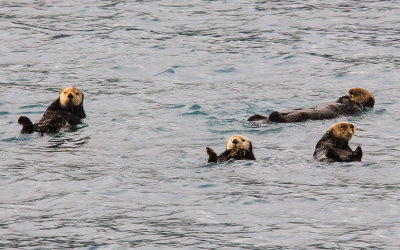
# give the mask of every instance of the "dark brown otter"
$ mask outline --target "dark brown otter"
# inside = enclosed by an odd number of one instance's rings
[[[37,123],[33,124],[29,118],[25,116],[20,116],[17,122],[23,126],[21,133],[34,133],[32,132],[49,133],[56,132],[62,127],[68,124],[71,125],[75,125],[81,123],[81,119],[87,117],[83,108],[83,100],[84,96],[80,90],[74,87],[68,87],[60,91],[60,95],[46,110],[43,116]]]
[[[354,152],[348,145],[349,141],[355,133],[355,129],[353,124],[345,122],[340,122],[330,127],[324,135],[318,142],[313,156],[317,160],[321,162],[344,162],[361,161],[363,154],[361,147],[362,146],[358,146]]]
[[[226,150],[221,154],[219,156],[215,153],[213,149],[206,147],[207,153],[209,157],[207,162],[222,162],[226,161],[230,159],[243,160],[256,160],[253,153],[252,148],[252,142],[247,138],[243,136],[232,136],[228,141],[226,146]]]
[[[367,107],[373,107],[375,103],[375,99],[373,95],[368,90],[360,88],[351,88],[347,96],[340,97],[336,102],[332,103],[328,103],[320,104],[312,108],[299,109],[291,110],[284,112],[273,111],[268,117],[257,114],[250,117],[247,121],[256,121],[263,120],[267,122],[289,123],[294,122],[299,122],[309,120],[315,120],[330,119],[335,118],[340,116],[351,115],[355,114],[363,110]]]

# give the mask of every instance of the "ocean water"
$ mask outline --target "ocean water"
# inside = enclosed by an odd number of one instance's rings
[[[0,248],[77,248],[100,249],[151,248],[206,249],[221,248],[250,249],[400,249],[400,115],[400,59],[400,4],[396,1],[170,1],[166,0],[154,1],[60,1],[6,1],[0,3],[0,152]],[[334,101],[356,85],[374,92],[376,100],[375,108],[356,116],[292,124],[270,124],[257,126],[246,121],[248,117],[256,113],[268,115],[271,111],[313,106],[319,103]],[[62,88],[71,85],[80,88],[85,95],[84,104],[87,116],[83,124],[49,135],[21,134],[17,119],[21,114],[37,121]],[[326,164],[315,162],[312,157],[316,143],[330,126],[340,121],[351,121],[358,130],[349,144],[353,149],[360,144],[364,152],[363,162]],[[227,138],[237,133],[252,139],[256,161],[230,161],[225,163],[207,164],[206,145],[219,153],[223,152]]]

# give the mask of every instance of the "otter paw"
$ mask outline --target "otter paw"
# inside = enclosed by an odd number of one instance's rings
[[[217,162],[217,155],[214,151],[214,150],[209,147],[206,147],[206,151],[209,157],[208,160],[209,164],[211,162]]]
[[[30,119],[28,117],[24,116],[20,116],[18,120],[18,123],[23,126],[22,131],[21,129],[21,133],[32,133],[34,132],[34,128],[32,123]]]
[[[208,155],[216,155],[216,154],[212,148],[208,147],[206,147],[206,151]]]
[[[286,120],[279,112],[275,111],[273,112],[269,115],[269,118],[271,122],[285,123],[286,121]]]
[[[254,121],[263,120],[267,119],[267,117],[257,114],[255,115],[254,115],[249,118],[248,117],[248,121]]]
[[[360,144],[353,153],[352,156],[352,157],[354,161],[361,161],[361,159],[363,155],[363,154]]]
[[[229,154],[227,159],[233,159],[231,158],[238,160],[244,159],[243,158],[243,153],[241,149],[239,149],[235,148],[237,149],[232,149],[230,153]]]
[[[18,123],[22,125],[32,125],[32,123],[30,119],[28,117],[24,116],[20,116],[18,120]]]
[[[61,126],[65,124],[65,122],[63,118],[63,117],[58,116],[53,118],[52,118],[49,123],[50,125],[55,126]]]

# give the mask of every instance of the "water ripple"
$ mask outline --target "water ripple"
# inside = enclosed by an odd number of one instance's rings
[[[0,9],[1,23],[0,66],[1,97],[0,180],[0,212],[1,248],[215,248],[273,249],[346,248],[394,249],[398,247],[399,229],[399,174],[398,89],[399,5],[392,1],[256,1],[194,1],[190,2],[156,1],[4,1]],[[260,124],[247,122],[247,118],[256,113],[268,115],[271,111],[313,106],[322,102],[334,101],[356,85],[373,91],[377,106],[357,116],[295,124]],[[39,120],[45,109],[57,96],[60,88],[74,84],[84,92],[87,117],[83,124],[49,135],[19,134],[18,116],[28,113],[33,121]],[[350,120],[358,129],[350,145],[362,144],[364,153],[363,162],[326,164],[314,162],[312,155],[317,142],[332,123]],[[235,134],[243,134],[252,139],[256,161],[232,161],[208,164],[205,146],[211,146],[219,153],[225,149],[226,139]]]

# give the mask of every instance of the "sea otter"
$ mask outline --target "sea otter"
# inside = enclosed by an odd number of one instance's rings
[[[349,90],[349,95],[340,97],[336,102],[332,103],[328,103],[320,104],[312,108],[299,109],[291,110],[283,112],[274,111],[267,117],[257,114],[250,117],[247,121],[258,121],[262,120],[268,122],[288,123],[295,122],[299,122],[309,120],[315,120],[330,119],[346,115],[352,115],[357,113],[363,110],[367,107],[373,107],[375,103],[375,99],[373,95],[368,90],[361,88],[357,87]]]
[[[67,124],[74,125],[81,123],[81,119],[85,118],[86,116],[83,106],[83,102],[84,96],[82,92],[78,89],[74,87],[68,87],[61,90],[59,96],[46,110],[43,116],[37,123],[33,124],[29,118],[25,116],[19,116],[18,123],[22,125],[21,133],[33,133],[34,131],[39,132],[42,134],[47,133],[57,132],[59,129]]]
[[[355,133],[355,129],[353,124],[345,122],[340,122],[330,127],[320,140],[317,143],[315,151],[313,155],[315,159],[321,162],[343,162],[360,161],[363,155],[362,151],[361,146],[358,146],[354,152],[348,145],[349,141]]]
[[[226,145],[226,149],[223,153],[218,156],[217,155],[214,151],[214,150],[209,147],[206,147],[206,150],[209,157],[207,162],[222,162],[226,161],[230,159],[243,160],[256,160],[253,153],[252,148],[252,142],[247,138],[243,136],[237,135],[232,137],[228,140]]]

